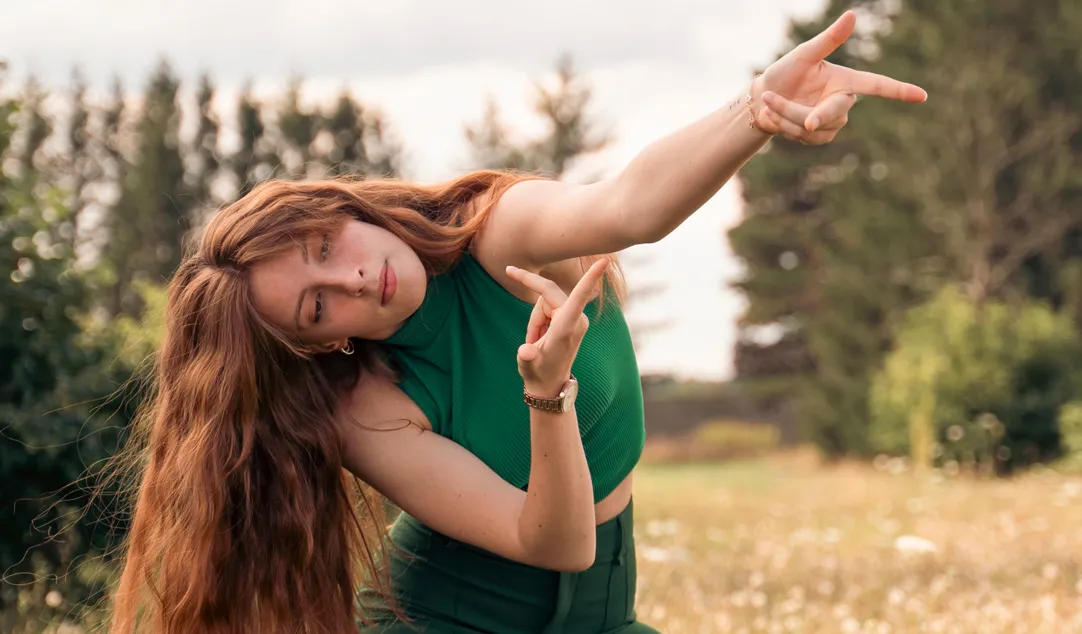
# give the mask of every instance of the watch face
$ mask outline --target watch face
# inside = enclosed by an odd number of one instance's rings
[[[562,397],[561,404],[564,411],[567,411],[574,404],[578,390],[578,385],[577,381],[571,381],[567,386]]]

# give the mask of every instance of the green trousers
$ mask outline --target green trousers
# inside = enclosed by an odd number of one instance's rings
[[[618,517],[597,527],[597,556],[592,567],[580,573],[561,573],[524,565],[436,533],[410,516],[402,514],[391,529],[391,537],[401,553],[393,556],[390,563],[392,585],[400,607],[410,622],[398,621],[390,611],[372,601],[372,596],[361,594],[362,607],[377,624],[359,628],[367,634],[403,634],[415,632],[521,634],[657,634],[656,630],[636,621],[634,606],[636,586],[636,565],[632,526],[632,508],[630,504]]]

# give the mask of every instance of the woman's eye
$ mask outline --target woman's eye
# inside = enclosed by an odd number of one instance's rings
[[[315,323],[319,323],[322,315],[323,305],[322,300],[320,295],[317,295],[315,301],[315,309],[313,321]]]
[[[321,256],[323,260],[326,260],[330,252],[330,245],[329,240],[327,235],[324,235],[322,239],[321,252]]]

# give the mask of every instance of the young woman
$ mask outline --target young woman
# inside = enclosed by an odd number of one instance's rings
[[[607,254],[664,237],[706,201],[775,133],[812,145],[833,140],[859,93],[919,103],[926,95],[915,86],[830,65],[822,60],[852,33],[855,17],[850,14],[770,66],[741,99],[649,147],[617,177],[583,187],[484,171],[441,186],[425,187],[390,181],[266,183],[218,214],[173,280],[156,393],[141,428],[147,446],[125,567],[115,600],[113,632],[348,632],[358,616],[372,632],[651,632],[634,617],[635,566],[631,506],[631,473],[643,445],[642,399],[634,355],[619,305],[620,279]],[[356,516],[343,466],[402,508],[388,546]],[[357,587],[365,587],[357,614]],[[364,520],[379,515],[370,504]]]

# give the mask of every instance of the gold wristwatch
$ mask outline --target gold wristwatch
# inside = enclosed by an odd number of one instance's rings
[[[554,398],[543,398],[532,395],[524,388],[524,400],[526,404],[533,408],[552,413],[562,413],[570,411],[574,405],[578,390],[578,382],[572,374],[561,390],[558,396]]]

